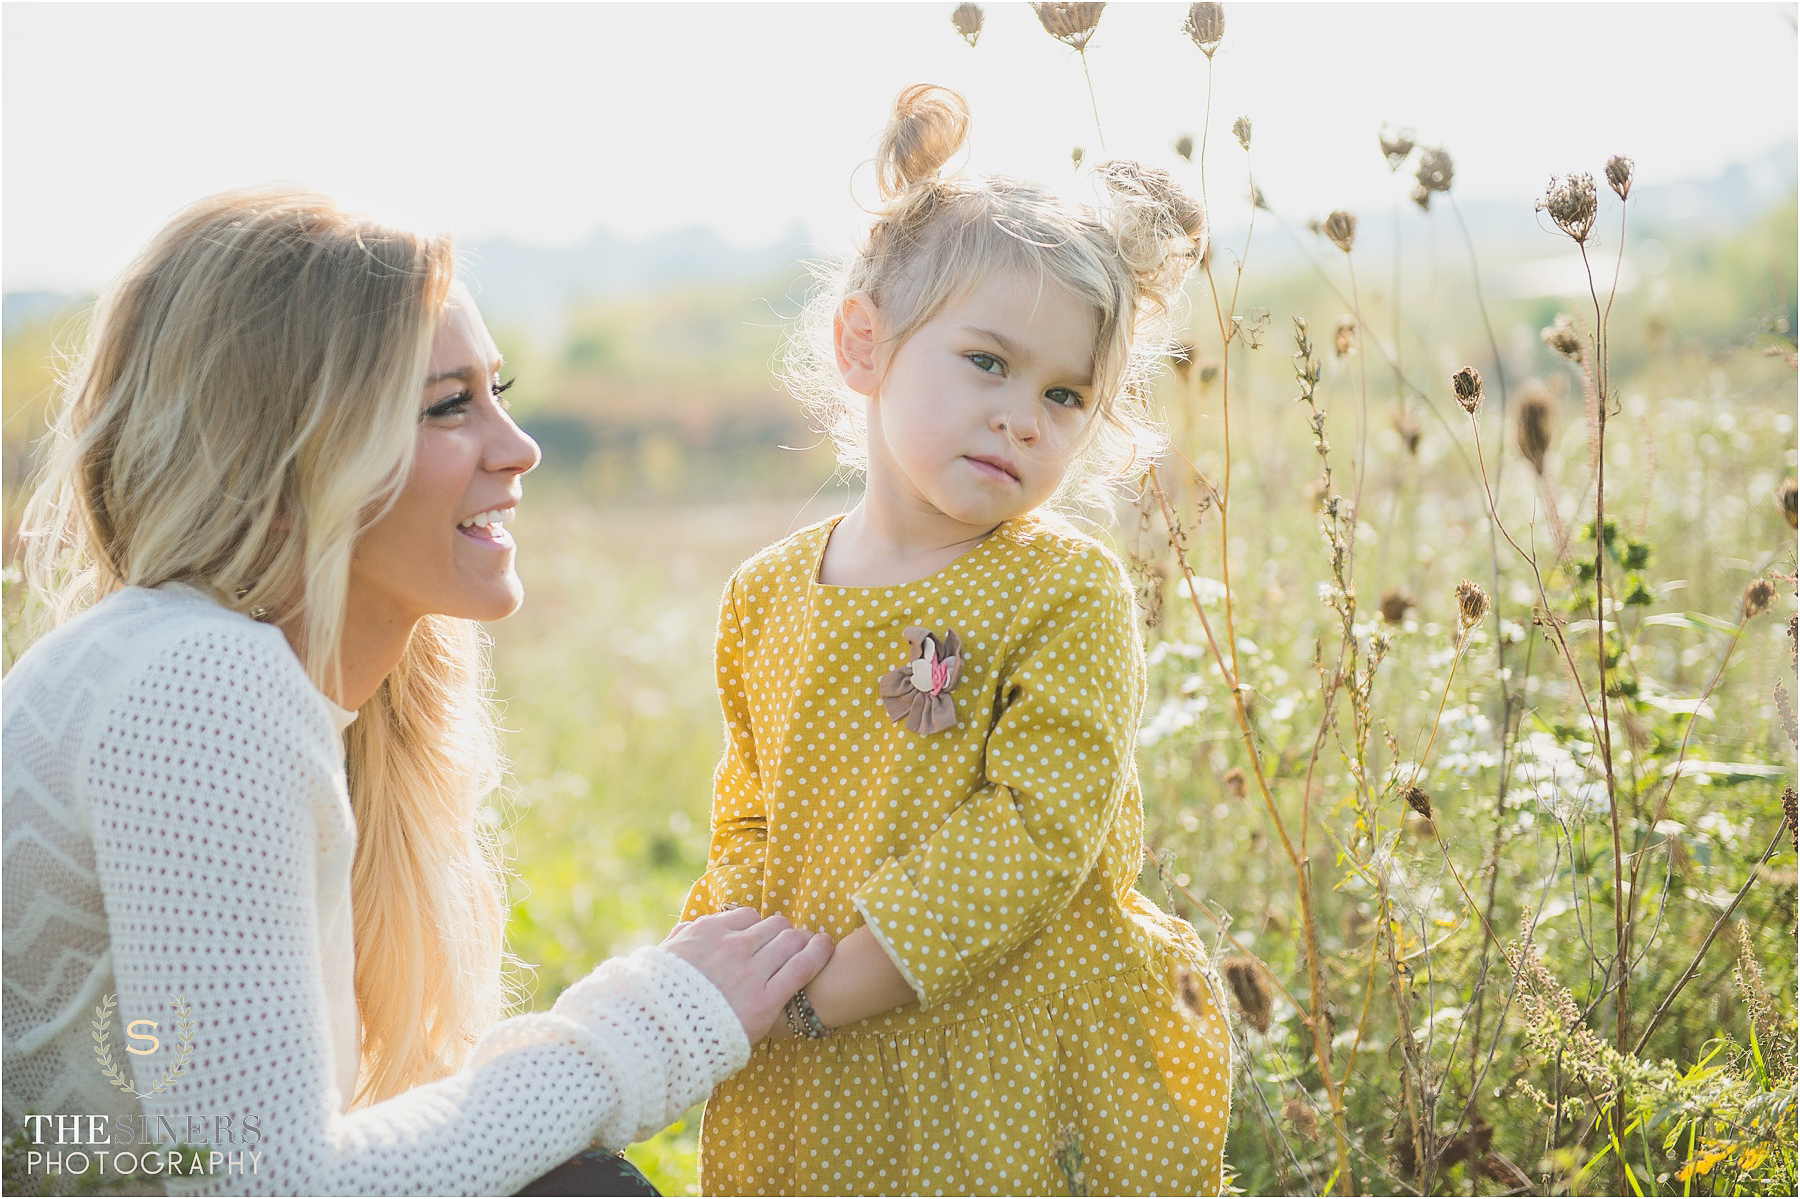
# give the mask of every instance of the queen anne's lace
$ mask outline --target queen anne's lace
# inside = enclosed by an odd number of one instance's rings
[[[157,590],[125,589],[46,637],[19,660],[4,685],[4,1119],[9,1132],[29,1113],[211,1117],[210,1137],[223,1141],[216,1117],[233,1117],[225,1151],[258,1153],[256,1172],[211,1178],[201,1193],[508,1194],[591,1143],[614,1149],[662,1128],[748,1059],[748,1042],[726,999],[690,965],[654,947],[605,963],[562,994],[551,1009],[499,1022],[474,1047],[462,1071],[381,1103],[346,1112],[358,1070],[349,879],[355,841],[339,734],[350,718],[315,691],[279,631],[226,610],[195,590],[171,583]],[[169,999],[178,993],[192,1014],[191,1058],[173,1082],[140,1101],[111,1083],[96,1059],[94,1009],[116,994],[118,1015],[107,1025],[112,1061],[124,1064],[137,1092],[152,1092],[182,1051]],[[124,1053],[123,1025],[138,1018],[159,1020],[160,1047],[147,1057]],[[254,1114],[259,1139],[247,1146],[244,1117]]]

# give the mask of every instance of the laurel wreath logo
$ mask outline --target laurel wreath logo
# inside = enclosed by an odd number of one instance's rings
[[[162,1092],[184,1073],[193,1054],[194,1030],[191,1008],[180,995],[172,995],[169,1006],[176,1016],[176,1059],[163,1072],[159,1080],[147,1091],[137,1091],[124,1070],[114,1060],[107,1036],[117,1002],[115,995],[107,995],[96,1009],[96,1015],[91,1023],[95,1055],[102,1072],[115,1087],[140,1099]]]

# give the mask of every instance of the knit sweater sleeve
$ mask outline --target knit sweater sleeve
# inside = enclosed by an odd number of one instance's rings
[[[506,1194],[592,1143],[615,1149],[662,1128],[748,1059],[748,1043],[726,999],[691,966],[657,948],[607,962],[565,991],[550,1010],[503,1020],[478,1041],[461,1071],[348,1113],[334,1065],[331,988],[348,985],[321,965],[319,888],[343,883],[328,833],[336,804],[347,815],[341,744],[327,712],[284,644],[202,634],[149,658],[94,722],[84,787],[121,1019],[160,1015],[160,1042],[153,1052],[124,1061],[148,1119],[231,1116],[237,1143],[214,1146],[256,1156],[253,1167],[169,1187],[199,1193]]]

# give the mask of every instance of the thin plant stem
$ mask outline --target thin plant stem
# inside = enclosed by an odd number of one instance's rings
[[[1106,153],[1105,140],[1097,105],[1097,99],[1085,53],[1085,48],[1081,48],[1078,52],[1086,83],[1101,153]]]
[[[1631,1051],[1634,1056],[1641,1052],[1664,1015],[1697,971],[1710,945],[1758,879],[1760,868],[1775,854],[1788,830],[1788,821],[1785,815],[1770,842],[1751,869],[1748,876],[1729,904],[1712,925],[1685,971],[1654,1011]]]

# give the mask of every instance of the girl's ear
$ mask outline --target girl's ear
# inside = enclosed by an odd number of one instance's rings
[[[876,309],[867,293],[858,291],[846,297],[833,320],[833,336],[837,365],[845,384],[858,394],[870,396],[874,393],[878,379],[876,356]]]

